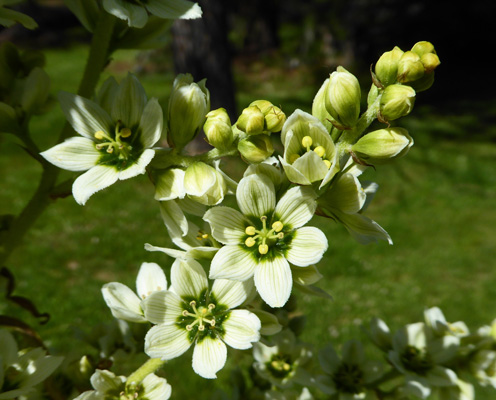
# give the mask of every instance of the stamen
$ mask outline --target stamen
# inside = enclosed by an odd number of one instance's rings
[[[256,242],[254,238],[252,237],[248,237],[245,241],[245,245],[249,247],[253,247],[254,246]]]
[[[306,148],[308,150],[310,150],[310,146],[312,146],[313,142],[312,138],[309,136],[304,136],[302,140],[302,146]]]
[[[325,152],[326,152],[324,147],[322,146],[317,146],[313,151],[317,153],[318,156],[322,158],[323,156],[324,158]]]
[[[113,146],[109,146],[106,151],[108,153],[113,153],[114,149]]]
[[[274,230],[276,232],[280,232],[283,228],[284,226],[282,222],[281,221],[277,221],[272,224],[273,231]]]
[[[328,160],[323,160],[328,169],[332,168],[331,167],[331,162]]]
[[[258,249],[260,254],[265,255],[263,254],[267,254],[269,249],[268,245],[264,244],[260,244],[262,245],[259,245]]]
[[[101,130],[97,131],[94,135],[94,136],[97,140],[101,140],[108,137],[107,136],[103,131],[102,131]]]
[[[208,305],[208,309],[211,310],[215,308],[215,304],[211,303]]]
[[[284,234],[283,232],[279,232],[276,236],[278,239],[282,239],[284,238]]]
[[[131,136],[132,133],[131,129],[127,128],[123,128],[120,132],[120,136],[124,138],[126,138],[130,136]]]
[[[256,228],[253,226],[248,226],[247,228],[246,226],[245,232],[246,234],[251,235],[255,235],[256,231]]]

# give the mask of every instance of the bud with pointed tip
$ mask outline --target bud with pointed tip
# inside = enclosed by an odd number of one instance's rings
[[[251,105],[244,109],[237,122],[236,121],[236,126],[242,131],[249,135],[256,135],[260,134],[264,132],[265,121],[265,117],[263,113],[257,105]]]
[[[205,85],[206,80],[204,79],[197,83],[193,83],[193,77],[189,74],[180,74],[175,79],[169,101],[168,112],[168,120],[167,124],[168,130],[168,142],[170,146],[181,149],[192,140],[199,132],[205,121],[205,117],[210,108],[210,95],[208,90]]]
[[[410,113],[413,108],[416,94],[414,89],[412,87],[405,85],[395,84],[387,87],[386,88],[383,93],[380,104],[380,111],[382,118],[386,121],[391,121],[407,115]]]
[[[274,151],[272,143],[268,135],[259,135],[242,139],[238,144],[238,149],[243,159],[250,163],[258,163],[263,161],[267,158],[271,156]]]
[[[398,74],[397,78],[398,82],[403,83],[407,83],[415,81],[423,77],[425,72],[425,68],[421,61],[420,56],[412,51],[406,51],[402,56],[398,63]]]
[[[230,119],[224,107],[211,111],[206,115],[207,119],[203,128],[207,139],[210,144],[215,147],[222,150],[228,149],[232,145],[234,138]]]
[[[385,163],[392,159],[401,157],[408,153],[409,149],[413,144],[413,140],[406,129],[398,127],[390,127],[392,128],[381,129],[371,132],[359,139],[357,143],[353,145],[351,149],[359,159],[373,165]]]
[[[326,90],[325,99],[325,106],[330,115],[335,119],[338,124],[344,128],[351,128],[356,124],[360,111],[360,105],[361,91],[359,83],[356,77],[341,66],[331,74]]]
[[[256,100],[249,105],[252,106],[257,106],[264,115],[265,123],[264,130],[268,132],[280,132],[286,120],[286,116],[279,107],[274,106],[272,103],[266,100]]]
[[[397,79],[398,71],[398,64],[400,60],[404,53],[400,48],[396,46],[393,50],[383,53],[377,62],[375,66],[375,73],[382,85],[387,86],[396,83]]]

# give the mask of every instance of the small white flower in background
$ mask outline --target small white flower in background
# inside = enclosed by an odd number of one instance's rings
[[[314,398],[308,389],[308,388],[304,387],[300,393],[294,390],[274,390],[272,389],[264,393],[264,399],[267,400],[313,400]]]
[[[316,205],[314,191],[309,187],[295,187],[288,190],[276,204],[276,195],[274,184],[265,174],[253,174],[242,178],[235,193],[240,212],[232,208],[221,206],[210,208],[203,217],[212,227],[212,236],[219,242],[225,245],[215,255],[210,266],[210,278],[231,279],[244,282],[254,276],[255,285],[263,300],[272,307],[282,307],[288,301],[292,288],[292,276],[289,262],[301,268],[317,263],[322,257],[327,248],[327,240],[323,232],[314,227],[302,227],[313,217]]]
[[[458,347],[459,339],[451,335],[434,338],[428,338],[427,329],[424,323],[418,323],[410,324],[397,331],[393,338],[393,347],[388,354],[388,359],[398,371],[405,375],[405,383],[402,390],[407,394],[413,395],[423,399],[427,398],[430,394],[433,387],[446,387],[456,385],[458,378],[455,372],[442,365],[448,363],[455,357]]]
[[[325,393],[331,395],[338,395],[337,399],[345,400],[358,399],[363,399],[366,395],[366,385],[380,377],[382,364],[374,361],[367,360],[364,353],[362,345],[359,341],[351,340],[344,344],[342,350],[342,357],[340,358],[331,344],[319,352],[319,360],[323,370],[327,375],[321,376],[317,379],[317,387]]]
[[[63,357],[48,356],[43,348],[38,348],[19,351],[17,343],[12,334],[6,330],[0,328],[0,399],[13,399],[25,395],[31,394],[36,391],[35,386],[43,381],[56,370],[63,361]]]
[[[475,394],[473,385],[462,380],[458,380],[455,386],[443,387],[437,389],[437,395],[439,400],[475,400]]]
[[[118,85],[112,77],[104,83],[99,94],[99,104],[79,96],[65,92],[59,93],[59,99],[67,120],[81,137],[72,137],[40,154],[50,162],[60,168],[72,171],[87,171],[76,179],[73,185],[73,196],[79,204],[84,205],[90,196],[120,180],[128,179],[143,173],[156,153],[151,148],[160,138],[163,125],[163,113],[157,99],[147,100],[144,89],[134,75],[129,75]]]
[[[145,318],[156,325],[150,329],[145,338],[145,351],[150,357],[168,360],[178,357],[194,345],[193,358],[193,368],[196,373],[205,378],[211,379],[216,378],[216,374],[225,364],[227,356],[226,344],[236,349],[247,349],[252,347],[252,343],[259,340],[261,324],[258,317],[247,310],[232,309],[243,303],[251,292],[250,284],[220,279],[216,280],[209,291],[207,276],[201,265],[193,259],[183,260],[177,259],[171,267],[171,290],[152,293],[144,302]]]
[[[126,399],[133,400],[166,400],[170,398],[171,394],[171,385],[167,383],[166,379],[159,377],[154,374],[148,374],[137,387],[133,389],[126,388],[126,382],[127,378],[124,376],[117,376],[110,371],[97,369],[90,379],[92,385],[95,390],[88,391],[84,392],[73,400],[122,400]]]
[[[478,351],[470,360],[470,370],[473,375],[482,386],[491,386],[496,389],[496,351],[492,350],[483,349]]]
[[[144,299],[152,293],[156,291],[167,290],[167,280],[161,267],[155,263],[145,263],[141,265],[136,282],[138,296],[127,286],[118,282],[112,282],[105,284],[102,288],[102,292],[105,302],[111,310],[113,317],[131,322],[145,323],[147,321],[144,316],[143,308],[142,304]]]
[[[424,315],[425,323],[436,336],[451,335],[459,338],[468,336],[470,333],[468,328],[466,324],[462,321],[451,323],[447,322],[443,313],[440,308],[436,307],[432,307],[424,311]]]
[[[119,18],[127,21],[129,26],[139,28],[144,27],[148,20],[148,13],[152,14],[158,17],[166,19],[195,19],[201,17],[202,11],[198,4],[184,0],[103,0],[103,7],[109,13]]]
[[[311,382],[311,375],[306,369],[313,356],[311,349],[303,343],[298,341],[292,331],[286,329],[273,337],[272,346],[266,345],[260,342],[254,345],[253,355],[255,361],[253,365],[255,370],[261,377],[280,389],[288,389],[294,387],[295,384],[306,385]]]

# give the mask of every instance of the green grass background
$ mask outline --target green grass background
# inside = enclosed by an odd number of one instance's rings
[[[441,307],[449,321],[464,320],[473,330],[495,319],[496,276],[494,272],[496,211],[496,149],[494,127],[478,125],[471,108],[464,114],[438,113],[436,109],[422,107],[422,97],[428,97],[427,91],[418,101],[413,113],[401,124],[409,129],[416,143],[407,156],[392,164],[368,170],[364,178],[378,183],[380,188],[367,213],[388,231],[394,242],[393,246],[383,243],[362,246],[354,241],[343,227],[331,221],[316,217],[312,222],[327,233],[330,248],[318,266],[324,278],[317,284],[335,297],[332,301],[297,293],[300,310],[308,318],[301,338],[319,348],[329,341],[337,346],[352,337],[365,338],[359,327],[375,316],[382,318],[395,330],[404,324],[421,320],[424,308],[434,306]],[[100,289],[105,282],[118,281],[133,287],[139,266],[143,261],[156,261],[168,272],[173,260],[163,254],[145,252],[144,242],[162,246],[170,243],[153,196],[153,188],[144,175],[118,184],[93,196],[84,207],[77,205],[72,197],[59,200],[48,209],[36,223],[8,264],[17,281],[16,294],[30,298],[40,310],[50,312],[51,320],[41,327],[24,311],[11,305],[0,304],[0,311],[25,320],[34,326],[56,354],[73,354],[92,349],[75,338],[75,328],[92,333],[99,324],[111,322],[112,317],[101,296]],[[252,65],[250,69],[237,67],[238,104],[240,109],[256,98],[264,98],[282,106],[288,116],[296,107],[310,112],[312,98],[321,84],[293,71],[285,74],[267,69],[262,78],[263,65]],[[36,162],[28,157],[12,140],[3,137],[0,141],[0,168],[2,179],[0,194],[0,214],[19,213],[34,189],[41,172]],[[86,56],[86,47],[75,47],[60,51],[47,51],[47,70],[52,78],[52,94],[62,89],[72,92],[76,90]],[[191,398],[201,387],[212,393],[216,387],[229,387],[229,368],[220,371],[218,381],[206,381],[190,372],[190,353],[165,365],[165,375],[172,384],[175,398]],[[56,105],[50,114],[33,119],[31,126],[35,139],[43,150],[51,147],[63,124],[62,112]],[[173,77],[172,73],[150,71],[140,76],[149,96],[158,98],[165,109]],[[119,52],[107,72],[122,77],[127,70],[136,71],[135,52]]]

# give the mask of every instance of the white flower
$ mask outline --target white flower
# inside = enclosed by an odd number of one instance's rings
[[[143,300],[153,292],[167,289],[167,281],[164,272],[156,263],[145,263],[141,265],[136,282],[138,296],[127,286],[118,282],[113,282],[105,284],[102,288],[102,292],[104,299],[111,311],[113,316],[116,318],[132,322],[138,322],[142,323],[147,322],[144,316],[142,304]]]
[[[429,340],[426,334],[426,328],[425,324],[420,322],[408,325],[397,331],[393,338],[393,348],[389,351],[388,356],[389,360],[399,372],[405,375],[405,384],[403,388],[404,392],[425,399],[431,394],[431,387],[443,387],[456,385],[458,378],[454,371],[441,365],[452,360],[456,353],[459,341],[455,336],[445,336]]]
[[[6,330],[0,328],[0,399],[13,399],[35,391],[34,386],[45,380],[50,375],[58,368],[62,361],[63,357],[48,356],[43,348],[36,348],[29,350],[18,351],[18,346],[13,336]]]
[[[288,300],[292,287],[292,276],[289,262],[299,267],[304,267],[317,263],[322,257],[327,248],[327,240],[323,232],[314,227],[303,227],[313,216],[316,207],[314,191],[309,187],[295,187],[288,190],[276,204],[276,195],[273,183],[265,174],[252,174],[241,179],[236,192],[237,203],[241,212],[228,207],[219,206],[209,209],[204,216],[204,220],[209,222],[212,229],[212,236],[219,242],[225,244],[216,254],[211,263],[210,278],[232,279],[244,282],[254,276],[256,288],[265,302],[272,307],[282,307]]]
[[[168,19],[195,19],[201,17],[202,11],[198,4],[183,0],[150,0],[146,1],[124,0],[103,0],[103,6],[106,11],[120,19],[127,20],[129,26],[139,28],[145,26],[148,20],[148,12],[161,18]]]
[[[243,303],[250,292],[249,284],[220,279],[214,281],[210,291],[206,274],[201,265],[193,259],[184,260],[179,259],[174,262],[171,271],[171,290],[152,293],[144,302],[145,318],[156,325],[150,329],[145,338],[145,351],[150,357],[168,360],[178,357],[189,349],[194,343],[193,360],[193,368],[196,373],[205,378],[216,378],[216,373],[224,366],[227,356],[226,344],[237,349],[247,349],[252,347],[252,343],[259,340],[261,324],[257,316],[249,311],[233,309]]]
[[[90,379],[92,385],[95,390],[87,391],[78,396],[73,400],[120,400],[124,399],[147,400],[166,400],[170,398],[171,394],[171,385],[167,383],[166,379],[159,377],[152,373],[146,376],[141,383],[134,388],[130,388],[126,387],[126,382],[127,378],[124,376],[116,376],[113,372],[106,370],[101,370],[97,369]]]
[[[156,98],[148,101],[143,88],[135,76],[130,74],[118,85],[113,79],[109,79],[104,85],[100,94],[100,105],[92,101],[79,96],[64,92],[59,93],[59,99],[67,120],[82,137],[73,137],[40,154],[55,166],[72,171],[87,171],[76,179],[73,185],[73,196],[78,203],[84,205],[90,196],[120,180],[128,179],[143,173],[155,154],[151,147],[159,140],[163,125],[163,112]]]
[[[463,321],[459,321],[452,323],[447,322],[443,313],[438,307],[433,307],[424,311],[424,315],[425,323],[436,336],[451,335],[459,338],[468,336],[470,332],[467,326]]]

